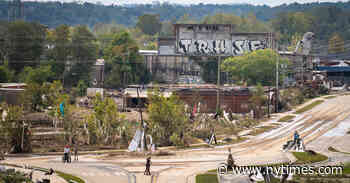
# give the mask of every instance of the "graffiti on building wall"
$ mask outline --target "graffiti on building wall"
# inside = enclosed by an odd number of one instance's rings
[[[184,54],[207,55],[216,55],[220,54],[231,55],[241,55],[246,52],[249,52],[257,50],[262,49],[268,48],[267,41],[265,40],[233,40],[235,41],[229,40],[197,40],[183,39],[178,42],[178,52]]]

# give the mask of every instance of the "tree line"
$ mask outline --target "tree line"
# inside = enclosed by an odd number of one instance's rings
[[[120,24],[98,22],[92,27],[84,25],[71,26],[67,24],[62,24],[53,28],[41,23],[20,21],[10,22],[0,21],[0,60],[4,63],[0,67],[1,82],[28,82],[28,79],[35,79],[50,81],[61,80],[64,86],[77,86],[79,82],[90,86],[90,74],[97,57],[106,59],[105,80],[105,87],[112,88],[123,87],[129,84],[140,84],[149,82],[153,78],[146,70],[142,57],[138,52],[139,49],[157,49],[157,37],[174,35],[172,24],[177,23],[234,24],[234,32],[275,32],[277,40],[286,48],[293,50],[304,33],[310,31],[314,32],[319,45],[315,49],[316,53],[324,52],[333,53],[347,52],[348,48],[346,40],[350,38],[350,14],[346,10],[348,3],[340,3],[342,7],[337,3],[331,4],[326,2],[326,6],[317,7],[321,4],[313,4],[316,8],[303,9],[304,5],[298,5],[302,11],[278,13],[278,16],[268,21],[261,21],[253,12],[243,16],[238,16],[232,13],[218,13],[204,16],[199,20],[190,14],[183,14],[180,18],[167,21],[159,14],[144,14],[137,17],[135,26],[128,27]],[[198,63],[206,73],[214,72],[213,64]],[[297,7],[297,3],[289,6]],[[29,73],[41,73],[40,75]],[[166,5],[158,5],[162,7]]]

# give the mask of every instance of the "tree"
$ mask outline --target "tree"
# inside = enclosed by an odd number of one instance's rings
[[[44,44],[46,33],[46,29],[43,25],[36,23],[30,23],[22,21],[17,21],[9,24],[8,29],[8,34],[7,39],[9,47],[8,55],[9,63],[10,67],[14,69],[18,72],[25,66],[32,65],[36,65],[42,54],[44,50]]]
[[[155,35],[155,34],[160,32],[162,24],[161,25],[160,19],[160,15],[146,14],[143,15],[138,17],[138,21],[136,25],[139,28],[146,34],[151,35]]]
[[[336,33],[334,33],[331,37],[328,42],[328,52],[333,54],[338,53],[343,53],[345,51],[344,46],[344,41],[340,35]]]
[[[28,67],[30,66],[25,67],[21,73],[19,75],[19,79],[21,82],[30,83],[36,83],[40,85],[41,85],[45,82],[48,82],[53,80],[54,74],[51,70],[51,66],[45,66],[43,65],[36,68]]]
[[[86,83],[82,80],[81,79],[78,83],[77,87],[78,93],[79,96],[82,97],[86,95],[86,91],[88,87]]]
[[[301,41],[303,39],[303,35],[300,33],[295,33],[291,38],[291,43],[289,47],[288,48],[289,51],[293,51],[294,52],[299,41]],[[300,47],[299,49],[301,49]]]
[[[7,111],[7,114],[5,118],[1,120],[0,127],[3,131],[6,142],[9,143],[10,147],[13,151],[15,153],[27,152],[31,152],[32,148],[31,147],[31,138],[30,140],[31,134],[29,129],[29,125],[24,121],[24,115],[23,108],[19,106],[8,106],[3,104],[2,107],[3,110]]]
[[[10,42],[8,40],[9,32],[8,30],[9,24],[8,22],[0,21],[0,61],[7,61],[8,59]]]
[[[63,119],[63,125],[65,133],[64,136],[65,142],[69,144],[75,144],[76,141],[78,136],[80,133],[80,128],[78,127],[82,126],[82,120],[80,120],[80,117],[81,113],[79,112],[79,108],[73,105],[68,105],[70,104],[65,103],[65,113]]]
[[[105,83],[107,87],[124,87],[132,83],[136,84],[147,83],[149,79],[149,75],[146,70],[143,60],[142,56],[138,52],[139,49],[135,41],[131,37],[129,33],[125,32],[120,33],[115,35],[112,42],[110,44],[104,51],[105,58],[106,62],[105,69],[105,74],[106,76]]]
[[[179,24],[194,24],[198,23],[196,20],[192,19],[192,17],[188,14],[187,13],[183,15],[177,22]]]
[[[93,110],[95,111],[91,115],[87,116],[90,143],[95,143],[102,142],[105,144],[115,144],[116,140],[116,135],[119,128],[123,120],[123,116],[118,112],[116,102],[111,98],[102,98],[102,95],[97,94],[93,101],[94,106]]]
[[[262,108],[265,104],[267,100],[267,98],[264,92],[264,88],[260,85],[262,84],[258,84],[254,91],[252,96],[249,100],[251,103],[251,108],[253,109],[254,113],[254,118],[261,119],[259,118],[263,117],[263,112]]]
[[[272,27],[276,30],[280,32],[282,36],[281,41],[285,43],[287,42],[291,42],[291,39],[293,35],[297,33],[302,34],[306,33],[311,31],[315,23],[314,17],[312,15],[302,12],[291,12],[287,13],[280,13],[276,18],[272,20]]]
[[[47,54],[48,54],[48,59],[53,61],[50,64],[52,68],[52,70],[55,74],[55,78],[62,78],[64,73],[66,64],[71,53],[72,40],[71,36],[70,27],[66,25],[61,25],[57,27],[52,31],[48,31],[47,39],[50,45],[50,47]]]
[[[12,81],[14,76],[14,72],[10,70],[10,68],[8,66],[8,62],[4,62],[6,63],[4,65],[0,65],[0,84],[1,82],[4,83],[10,82]]]
[[[173,95],[169,98],[166,97],[160,94],[159,90],[154,90],[156,91],[148,93],[149,103],[147,106],[147,110],[149,115],[148,125],[148,129],[149,133],[151,133],[154,140],[157,144],[164,145],[169,145],[174,144],[176,145],[185,144],[184,137],[189,130],[189,120],[185,112],[185,107],[183,103],[179,99],[177,96]]]
[[[160,36],[167,37],[172,36],[174,33],[173,26],[172,22],[168,21],[164,21],[163,23],[162,21],[162,28],[161,26]]]
[[[276,67],[277,57],[279,57],[277,53],[270,49],[265,49],[263,50],[258,50],[253,52],[247,53],[241,56],[231,57],[225,59],[221,66],[221,67],[224,72],[228,72],[231,77],[235,80],[240,81],[249,85],[256,85],[260,82],[263,86],[274,85],[276,78]],[[279,59],[279,71],[281,71],[281,66],[290,64],[288,60],[280,57]],[[283,81],[284,74],[280,74],[279,81]]]
[[[66,78],[65,83],[70,84],[68,85],[75,86],[80,80],[84,80],[85,83],[90,83],[90,74],[92,67],[96,61],[98,48],[96,42],[96,38],[89,30],[86,26],[78,26],[73,29],[72,38],[72,49],[71,49],[73,60],[70,64],[71,64],[71,68],[65,77]]]

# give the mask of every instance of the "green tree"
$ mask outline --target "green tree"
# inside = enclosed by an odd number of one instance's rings
[[[82,126],[83,122],[80,118],[81,112],[80,112],[78,107],[65,103],[65,112],[63,120],[63,125],[65,133],[64,136],[65,142],[69,144],[73,144],[73,140],[75,143],[80,133],[80,126]]]
[[[173,36],[174,33],[173,26],[172,22],[168,21],[163,21],[162,23],[162,27],[160,32],[160,36],[166,37]]]
[[[256,85],[260,83],[264,86],[272,85],[275,83],[276,63],[279,59],[279,71],[281,71],[281,66],[290,64],[288,60],[279,56],[276,52],[270,49],[265,49],[263,50],[258,50],[253,52],[247,53],[241,56],[231,57],[225,59],[221,66],[222,70],[229,73],[232,78],[237,81],[240,81],[249,85]],[[280,74],[279,81],[283,81],[283,74]]]
[[[42,97],[43,93],[41,86],[37,83],[29,83],[27,86],[25,91],[23,95],[23,102],[26,108],[26,110],[34,111],[38,111],[42,110],[40,108],[41,105],[42,107],[43,103]]]
[[[115,35],[113,40],[109,46],[104,50],[105,60],[106,60],[105,71],[106,78],[105,83],[107,87],[124,87],[132,83],[140,84],[143,83],[147,83],[149,79],[149,75],[146,70],[142,56],[138,52],[139,49],[135,41],[131,37],[129,33],[125,32],[120,33]]]
[[[72,40],[71,36],[70,27],[66,25],[61,25],[57,27],[52,31],[48,31],[47,35],[47,39],[49,43],[50,47],[47,54],[48,55],[48,59],[51,60],[50,65],[52,66],[52,70],[55,74],[55,78],[62,78],[69,56],[71,56],[71,52]]]
[[[9,32],[8,30],[9,24],[8,22],[0,21],[0,61],[7,61],[8,59],[10,42],[8,40]]]
[[[314,17],[311,15],[304,12],[291,12],[287,13],[281,13],[276,17],[278,18],[272,20],[272,26],[275,30],[280,32],[282,36],[281,41],[285,43],[290,43],[291,41],[292,36],[297,33],[302,34],[306,33],[311,31],[315,23]]]
[[[185,14],[176,22],[179,24],[194,24],[198,23],[198,21],[194,20],[190,15],[186,13],[187,14]]]
[[[263,114],[264,112],[262,108],[265,104],[267,100],[267,97],[264,92],[264,89],[261,84],[258,84],[254,91],[252,96],[249,100],[251,103],[251,108],[253,109],[254,113],[254,118],[260,119],[265,114]]]
[[[46,29],[43,25],[36,23],[30,23],[22,21],[17,21],[9,24],[8,29],[8,34],[7,39],[9,47],[9,51],[8,56],[9,60],[9,64],[11,68],[15,69],[16,72],[19,72],[24,66],[29,65],[35,65],[40,58],[43,53],[44,49],[44,45],[46,34]]]
[[[94,143],[115,144],[116,142],[116,135],[121,124],[123,120],[123,116],[118,112],[117,106],[115,102],[112,98],[102,98],[102,95],[97,94],[93,101],[94,107],[94,112],[87,117],[90,142],[90,143]]]
[[[154,92],[150,92],[148,97],[149,99],[149,103],[147,109],[149,116],[148,125],[148,129],[149,133],[151,133],[154,140],[157,144],[164,145],[172,145],[170,144],[180,145],[185,144],[184,138],[188,131],[190,126],[188,118],[185,113],[185,106],[177,96],[173,95],[169,98],[166,97],[160,94],[159,90],[155,90]]]
[[[44,83],[44,82],[48,82],[53,80],[54,74],[51,70],[51,66],[40,66],[36,68],[33,68],[28,66],[23,69],[23,70],[19,75],[19,79],[21,82],[30,83],[36,83],[40,85]]]
[[[4,137],[10,146],[11,150],[13,147],[13,152],[16,153],[27,152],[31,152],[32,148],[31,147],[31,134],[29,130],[29,126],[24,120],[24,115],[23,108],[19,106],[12,106],[2,105],[2,109],[8,112],[7,113],[7,114],[0,124],[0,128],[2,128],[4,133]]]
[[[334,33],[331,37],[328,42],[328,52],[331,53],[335,54],[336,53],[343,53],[345,51],[344,46],[344,41],[340,35],[336,33]]]
[[[71,68],[65,77],[65,83],[71,86],[76,86],[79,80],[83,80],[87,83],[90,83],[90,74],[92,67],[96,61],[98,48],[96,42],[96,38],[89,30],[86,26],[78,26],[74,27],[72,35],[72,49],[71,49],[73,60],[70,64]]]
[[[10,70],[10,68],[8,66],[8,62],[4,62],[6,63],[4,65],[0,65],[0,84],[1,82],[4,83],[10,82],[12,81],[14,76],[14,72]]]
[[[146,34],[151,35],[155,35],[155,34],[160,32],[161,28],[162,25],[160,21],[160,17],[159,15],[149,14],[145,14],[143,15],[138,17],[138,21],[136,25],[139,28]]]
[[[86,95],[86,91],[88,87],[86,83],[82,80],[81,79],[78,83],[77,87],[78,93],[79,96],[82,97]]]

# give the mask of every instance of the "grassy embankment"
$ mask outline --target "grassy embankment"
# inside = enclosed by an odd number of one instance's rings
[[[288,122],[292,121],[295,117],[294,115],[287,115],[283,117],[278,120],[278,122]]]
[[[310,110],[320,104],[324,102],[324,100],[319,100],[315,101],[310,104],[306,106],[303,106],[305,107],[299,109],[294,112],[296,114],[300,114]]]

